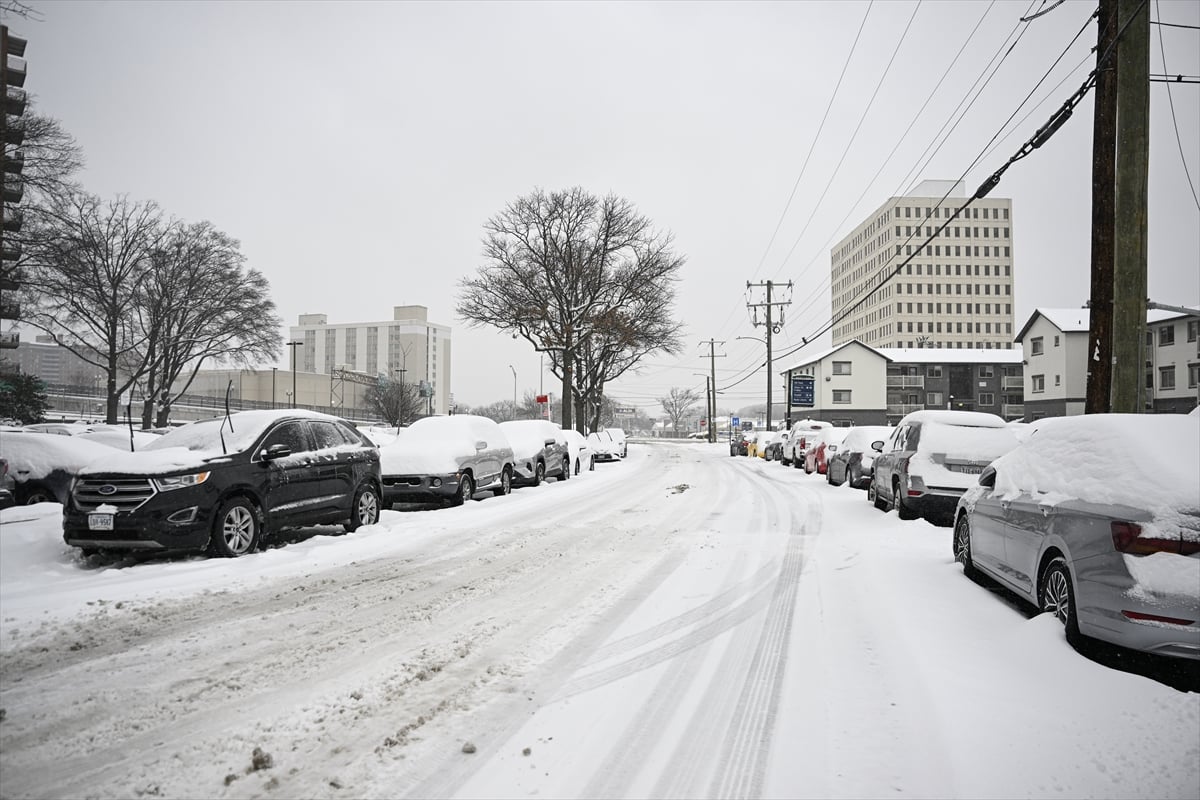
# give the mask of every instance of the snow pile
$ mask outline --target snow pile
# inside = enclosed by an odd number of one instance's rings
[[[996,461],[996,494],[1010,499],[1022,493],[1046,495],[1051,502],[1070,498],[1091,503],[1124,505],[1150,510],[1158,519],[1200,514],[1200,417],[1187,415],[1100,414],[1049,419],[1039,422],[1036,431],[1023,445]]]

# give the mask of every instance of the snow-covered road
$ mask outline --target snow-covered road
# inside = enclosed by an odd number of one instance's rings
[[[234,561],[185,559],[116,566],[83,565],[60,541],[56,505],[0,511],[0,797],[476,797],[1033,796],[1200,796],[1200,696],[1097,665],[1070,649],[1053,620],[1030,618],[963,576],[950,557],[950,531],[881,514],[858,492],[788,469],[697,443],[637,443],[624,463],[598,465],[594,473],[454,509],[384,514],[381,524],[344,536],[320,535]]]

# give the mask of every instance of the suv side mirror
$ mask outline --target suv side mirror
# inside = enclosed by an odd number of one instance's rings
[[[989,488],[995,488],[996,472],[995,467],[989,466],[984,469],[979,478],[978,483],[982,486]]]
[[[291,455],[291,450],[286,444],[274,444],[260,452],[260,458],[265,461],[273,460]]]
[[[488,446],[486,441],[479,441],[475,442],[475,450],[480,451],[486,450]]]
[[[872,450],[882,453],[883,448],[884,444],[883,440],[878,440],[871,443]]]

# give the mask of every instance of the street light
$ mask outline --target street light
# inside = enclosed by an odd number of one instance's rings
[[[517,374],[515,369],[510,363],[509,367],[513,374],[514,382],[513,405],[513,416],[516,417],[517,401]]]
[[[272,367],[272,409],[276,409],[276,381],[277,367]]]
[[[293,386],[292,391],[289,395],[290,399],[290,407],[294,409],[296,406],[296,362],[297,360],[295,348],[303,345],[303,341],[290,341],[285,344],[291,349],[292,372],[293,378]]]

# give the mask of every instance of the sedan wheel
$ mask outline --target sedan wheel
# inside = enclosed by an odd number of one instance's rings
[[[1066,628],[1068,641],[1074,641],[1079,635],[1077,616],[1070,573],[1065,560],[1061,557],[1056,557],[1046,567],[1040,580],[1039,605],[1042,611],[1053,614]]]
[[[955,526],[953,541],[953,554],[956,562],[962,564],[964,573],[967,577],[973,577],[976,573],[971,554],[970,533],[970,526],[967,514],[963,513],[959,518]]]

